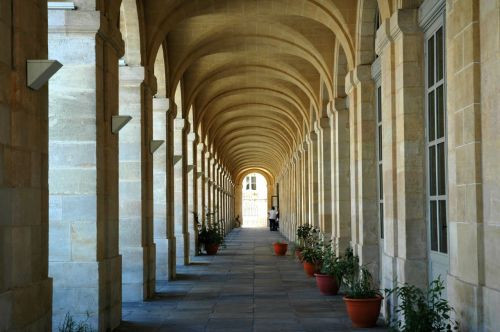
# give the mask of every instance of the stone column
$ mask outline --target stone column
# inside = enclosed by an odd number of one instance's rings
[[[206,203],[205,198],[205,175],[204,177],[205,167],[204,147],[203,143],[197,143],[197,160],[196,167],[197,175],[196,173],[197,183],[197,211],[199,222],[202,226],[205,220],[204,216],[204,212]]]
[[[500,301],[499,261],[500,217],[499,199],[500,195],[500,179],[499,138],[500,124],[498,107],[499,103],[498,84],[499,35],[498,26],[499,18],[498,3],[487,1],[473,0],[469,1],[447,1],[446,26],[446,49],[448,97],[447,102],[448,140],[449,231],[450,237],[449,249],[450,265],[448,280],[448,293],[451,304],[455,308],[461,329],[473,331],[494,331],[500,324],[500,316],[498,312]]]
[[[297,218],[296,227],[298,227],[304,223],[303,215],[302,197],[303,193],[302,172],[302,153],[300,149],[297,149],[295,153],[296,161],[296,172],[294,181],[296,182],[296,188],[295,203],[297,207]],[[292,237],[296,242],[295,232]]]
[[[319,178],[318,169],[319,147],[318,136],[315,131],[311,131],[308,136],[309,143],[310,149],[310,175],[311,173],[310,182],[310,190],[311,196],[310,200],[312,224],[319,229],[320,224],[319,223]]]
[[[177,109],[174,101],[170,97],[170,110],[167,114],[167,124],[166,128],[167,132],[167,138],[166,142],[167,152],[166,178],[167,198],[167,233],[168,255],[168,281],[175,280],[176,276],[177,250],[176,225],[175,224],[175,205],[174,196],[175,196],[174,187],[174,123],[177,112]]]
[[[310,151],[306,141],[302,143],[303,158],[302,163],[302,172],[303,176],[302,177],[303,197],[302,201],[303,211],[303,217],[304,223],[308,224],[312,224],[312,220],[310,216],[310,203],[309,199],[310,195],[310,189],[309,191],[310,186],[309,167],[309,159]]]
[[[376,123],[374,109],[374,84],[371,78],[371,67],[367,65],[361,65],[350,71],[346,77],[346,92],[348,93],[349,103],[350,144],[351,188],[351,242],[355,252],[360,258],[360,263],[367,266],[376,280],[378,273],[378,218],[376,172],[377,168],[375,150],[375,133]]]
[[[173,181],[174,189],[174,197],[173,195],[174,207],[175,234],[176,240],[176,259],[178,264],[185,264],[189,257],[189,251],[187,256],[186,254],[186,244],[189,245],[189,235],[187,232],[187,227],[184,216],[185,212],[184,204],[187,203],[185,199],[184,188],[186,155],[184,150],[185,142],[184,132],[186,123],[185,120],[177,115],[174,121],[173,146],[174,144],[174,167],[173,165],[174,177]],[[177,110],[178,114],[182,110]]]
[[[334,240],[336,244],[337,253],[341,254],[350,246],[351,234],[351,206],[350,163],[350,143],[349,120],[349,112],[346,106],[346,99],[342,98],[336,98],[333,103],[333,113],[331,114],[332,128],[334,128],[333,133],[334,168],[333,187],[335,191],[335,199],[334,204],[335,208],[334,221]]]
[[[414,9],[397,10],[377,35],[377,52],[381,55],[382,91],[382,119],[383,135],[382,139],[384,218],[384,259],[383,263],[384,283],[391,288],[393,279],[426,288],[428,279],[427,252],[425,164],[425,120],[424,111],[422,58],[423,52],[423,37],[417,22],[418,10]]]
[[[30,90],[26,85],[26,59],[47,59],[47,2],[42,0],[34,0],[29,2],[3,1],[0,5],[0,38],[1,42],[0,61],[0,310],[0,331],[50,331],[52,316],[51,306],[52,296],[52,279],[48,277],[48,238],[49,234],[48,211],[48,110],[47,106],[48,96],[47,84],[38,91]],[[62,243],[61,255],[68,259],[69,225],[60,223],[60,229],[65,236]]]
[[[322,176],[321,175],[320,191],[322,195],[321,198],[321,208],[320,213],[321,217],[320,220],[322,221],[321,228],[324,233],[326,239],[331,239],[332,231],[332,208],[333,204],[332,189],[332,163],[331,138],[332,134],[331,129],[331,120],[327,117],[320,119],[318,125],[320,126],[318,131],[322,157],[319,166]]]
[[[145,257],[142,246],[143,242],[143,230],[142,171],[142,124],[141,87],[145,75],[144,67],[139,66],[120,67],[120,115],[128,115],[133,118],[119,133],[119,159],[120,165],[119,179],[120,225],[119,229],[120,235],[119,245],[123,263],[122,282],[122,298],[124,302],[140,301],[144,299],[145,289],[144,270],[147,265],[143,258]]]
[[[50,205],[50,223],[49,274],[54,278],[53,307],[53,323],[56,327],[69,311],[75,320],[85,320],[90,312],[89,323],[100,331],[116,328],[121,321],[121,258],[118,245],[119,232],[118,225],[118,136],[111,133],[111,117],[118,114],[118,59],[125,53],[117,22],[109,21],[110,17],[96,10],[96,2],[87,0],[75,11],[50,11],[48,16],[49,24],[49,58],[56,58],[65,66],[52,79],[50,85],[49,171]],[[32,302],[30,311],[38,312],[38,302]],[[39,29],[34,30],[25,33],[35,36]],[[36,232],[32,240],[23,242],[36,243]],[[44,14],[45,3],[38,10]],[[43,140],[35,139],[32,147]],[[24,12],[20,7],[15,12]],[[36,161],[36,152],[31,159]],[[40,35],[37,40],[45,40]],[[31,123],[22,119],[23,123]]]
[[[196,158],[196,150],[195,145],[196,135],[192,132],[185,132],[186,147],[185,150],[187,156],[185,168],[185,175],[186,179],[185,184],[185,190],[186,202],[184,205],[184,216],[187,227],[188,242],[187,249],[185,252],[188,259],[184,264],[189,264],[190,260],[190,257],[194,256],[195,252],[195,237],[198,236],[193,214],[197,210],[195,205],[197,200],[195,189],[197,179],[195,162]]]
[[[205,181],[206,185],[206,201],[207,211],[204,213],[209,212],[211,213],[213,209],[212,191],[212,187],[213,165],[213,160],[209,151],[206,154],[207,167],[206,172],[206,177]]]
[[[156,249],[156,280],[168,280],[168,254],[167,231],[167,177],[166,173],[167,155],[167,134],[166,130],[169,105],[169,99],[157,97],[153,101],[153,140],[163,140],[166,142],[159,147],[154,154],[153,159],[153,193],[154,207],[153,211],[154,237],[154,241]]]

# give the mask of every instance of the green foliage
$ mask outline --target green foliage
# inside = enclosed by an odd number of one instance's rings
[[[311,225],[307,224],[303,224],[297,228],[296,234],[298,239],[298,248],[303,249],[305,246],[307,241],[311,236],[313,232],[313,230],[315,231],[314,227]]]
[[[316,242],[315,243],[311,243],[310,245],[304,247],[302,251],[302,260],[306,262],[319,265],[321,263],[323,256],[323,248],[321,244],[322,243]]]
[[[224,237],[223,232],[221,226],[221,221],[216,221],[216,212],[211,212],[207,210],[206,215],[206,224],[202,226],[199,222],[197,214],[194,214],[195,218],[195,222],[197,223],[198,227],[198,243],[201,245],[211,244],[224,245]]]
[[[69,312],[67,313],[66,313],[64,321],[59,325],[58,330],[60,332],[91,332],[95,331],[87,321],[90,316],[87,312],[87,320],[79,322],[75,322]]]
[[[346,297],[354,299],[362,299],[373,298],[380,295],[379,290],[374,287],[371,273],[364,267],[359,265],[359,257],[354,254],[351,248],[348,248],[344,256],[341,260],[341,264],[343,272],[343,280],[347,287],[346,292]]]
[[[321,273],[335,277],[338,283],[340,284],[343,276],[345,267],[344,268],[343,260],[339,257],[337,257],[335,251],[332,246],[329,244],[325,246],[323,251],[322,264]]]
[[[405,283],[403,286],[385,290],[387,295],[395,294],[399,299],[399,306],[395,309],[396,317],[389,323],[393,331],[410,332],[427,332],[450,331],[458,330],[458,323],[449,316],[454,309],[449,305],[447,300],[442,298],[442,293],[444,289],[443,282],[440,277],[432,282],[426,292],[412,285]]]

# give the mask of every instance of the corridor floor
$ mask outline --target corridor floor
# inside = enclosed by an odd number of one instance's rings
[[[226,248],[221,250],[216,256],[198,256],[190,266],[178,266],[178,280],[171,282],[158,282],[156,299],[145,302],[135,303],[125,303],[123,307],[123,321],[118,331],[310,331],[347,331],[363,329],[352,329],[341,296],[324,296],[318,291],[313,278],[307,278],[301,267],[289,251],[285,257],[274,256],[271,243],[279,239],[284,240],[279,233],[263,228],[240,228],[232,231],[226,238]],[[384,327],[366,330],[369,331],[384,331]]]

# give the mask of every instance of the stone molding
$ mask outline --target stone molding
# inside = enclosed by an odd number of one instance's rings
[[[330,128],[330,118],[328,117],[323,117],[319,119],[318,123],[318,127],[322,129],[326,129]]]
[[[164,111],[168,113],[170,108],[169,101],[169,99],[164,97],[156,97],[154,98],[153,99],[153,111]]]
[[[333,110],[336,112],[345,111],[343,110],[348,110],[348,107],[346,103],[347,99],[344,97],[337,97],[339,98],[335,98],[332,103]]]
[[[119,81],[121,86],[140,86],[144,82],[145,78],[145,71],[143,66],[125,66],[123,67],[119,67]]]
[[[185,123],[185,119],[181,118],[175,118],[174,121],[174,130],[184,130],[186,124]]]
[[[438,17],[439,17],[445,12],[446,8],[446,0],[425,0],[419,8],[418,11],[418,23],[420,27],[424,30],[428,29],[430,25],[434,23]]]

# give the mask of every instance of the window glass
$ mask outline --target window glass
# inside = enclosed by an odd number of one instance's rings
[[[427,79],[428,85],[428,87],[434,85],[434,36],[428,40],[427,45],[428,46],[427,51],[428,71],[427,69],[428,75]]]
[[[436,81],[443,79],[444,64],[443,47],[443,29],[441,26],[436,33]]]

